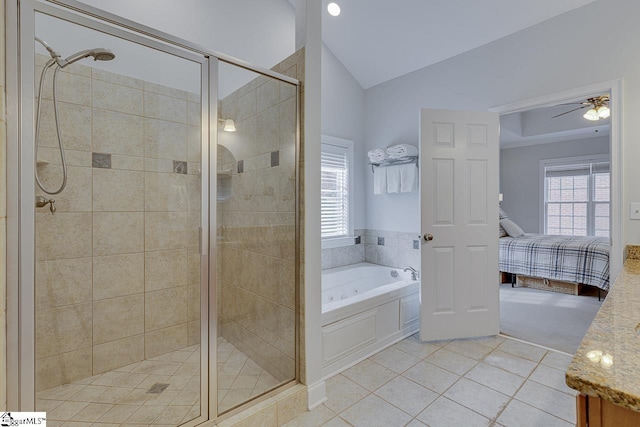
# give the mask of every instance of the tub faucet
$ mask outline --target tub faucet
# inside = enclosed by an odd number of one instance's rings
[[[411,273],[411,280],[412,280],[416,281],[418,277],[419,273],[417,270],[410,266],[408,266],[403,271],[405,272],[410,271]]]

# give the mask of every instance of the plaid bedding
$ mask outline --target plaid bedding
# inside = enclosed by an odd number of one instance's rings
[[[500,239],[499,259],[500,271],[508,273],[572,282],[595,286],[604,290],[609,290],[609,252],[610,246],[607,238],[598,237],[559,236],[555,235],[528,234],[518,238],[505,237]]]

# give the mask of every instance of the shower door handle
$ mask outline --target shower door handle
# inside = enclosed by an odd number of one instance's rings
[[[434,237],[433,235],[429,233],[425,233],[423,236],[423,239],[426,241],[432,241]]]

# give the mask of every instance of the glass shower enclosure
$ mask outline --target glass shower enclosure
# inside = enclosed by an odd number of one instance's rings
[[[201,52],[142,27],[141,33],[119,27],[112,15],[104,14],[112,23],[95,18],[99,11],[90,8],[93,18],[33,0],[20,1],[21,117],[28,117],[19,128],[21,170],[19,188],[21,199],[35,201],[21,206],[20,242],[20,350],[23,355],[17,367],[20,395],[15,403],[22,410],[46,411],[48,420],[60,422],[183,425],[196,425],[232,410],[297,378],[296,260],[297,252],[297,80]]]
[[[202,334],[202,295],[206,296],[206,260],[201,254],[200,230],[203,225],[203,186],[208,175],[203,172],[203,137],[207,135],[206,102],[208,61],[202,56],[192,55],[164,46],[149,46],[41,12],[34,12],[34,34],[39,40],[34,45],[34,125],[38,124],[37,140],[34,134],[36,197],[46,205],[35,209],[35,409],[48,412],[48,419],[63,422],[151,423],[157,420],[177,425],[204,418],[202,403],[208,397],[202,379],[207,377],[207,336]],[[110,50],[114,57],[108,61],[94,61],[92,56],[70,63],[66,58],[74,52],[98,48]],[[65,179],[66,187],[54,195]]]

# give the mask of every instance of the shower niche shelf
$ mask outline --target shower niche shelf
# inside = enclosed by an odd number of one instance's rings
[[[45,166],[49,164],[50,164],[50,162],[45,160],[39,159],[37,159],[36,164],[38,166]]]
[[[226,170],[219,170],[217,173],[217,201],[222,202],[228,199],[231,195],[232,183],[231,185],[232,169]]]

